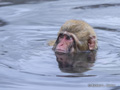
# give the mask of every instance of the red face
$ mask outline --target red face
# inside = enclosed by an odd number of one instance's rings
[[[55,50],[57,52],[67,53],[71,51],[73,46],[73,40],[72,36],[70,36],[66,34],[60,34],[58,38],[58,43]]]

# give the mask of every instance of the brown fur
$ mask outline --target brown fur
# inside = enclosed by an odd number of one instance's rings
[[[75,51],[82,51],[89,50],[88,43],[88,39],[89,41],[90,37],[94,36],[95,38],[95,46],[94,50],[97,49],[97,38],[95,33],[93,29],[90,25],[83,21],[79,20],[70,20],[66,22],[64,22],[66,23],[61,26],[63,27],[61,27],[59,32],[58,33],[58,37],[60,33],[64,33],[65,31],[74,38],[75,42]],[[54,45],[54,49],[56,46],[56,42]]]

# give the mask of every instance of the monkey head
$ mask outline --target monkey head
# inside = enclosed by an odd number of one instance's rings
[[[97,38],[95,33],[93,29],[90,25],[83,21],[77,20],[70,20],[68,21],[64,24],[63,25],[58,33],[58,36],[56,41],[53,47],[53,49],[55,52],[68,53],[77,52],[91,50],[89,51],[94,50],[98,49],[97,48]]]

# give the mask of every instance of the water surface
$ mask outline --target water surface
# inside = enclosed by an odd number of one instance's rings
[[[53,89],[64,90],[68,89],[71,90],[75,89],[76,90],[80,90],[81,87],[87,90],[108,90],[119,89],[119,88],[120,76],[120,29],[119,25],[120,21],[120,0],[99,0],[101,1],[95,0],[58,0],[54,1],[50,0],[44,1],[38,0],[32,1],[24,0],[26,1],[21,0],[21,2],[17,2],[14,0],[1,0],[0,5],[0,69],[0,90],[39,90],[46,89],[44,90]],[[98,44],[99,48],[97,52],[93,54],[89,53],[84,53],[77,55],[57,55],[52,51],[52,47],[47,45],[48,41],[56,39],[57,33],[63,23],[70,19],[74,19],[83,20],[87,22],[94,27],[98,37]],[[100,86],[91,86],[95,84]]]

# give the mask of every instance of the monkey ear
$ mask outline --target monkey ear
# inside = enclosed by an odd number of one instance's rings
[[[88,46],[89,50],[94,50],[95,46],[95,38],[97,37],[93,36],[90,36],[89,40],[88,41]]]

